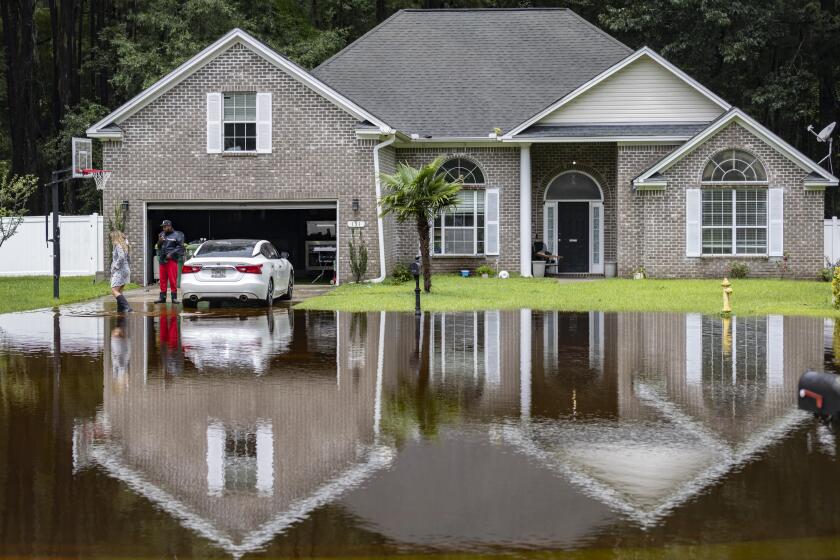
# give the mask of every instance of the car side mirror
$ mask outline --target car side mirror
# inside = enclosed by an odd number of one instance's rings
[[[288,259],[289,255],[290,254],[286,251],[281,251],[280,253],[280,257],[284,259]]]

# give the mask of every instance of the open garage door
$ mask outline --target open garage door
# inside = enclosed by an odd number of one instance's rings
[[[155,282],[158,276],[155,246],[161,223],[165,218],[171,220],[175,228],[183,232],[188,244],[203,239],[247,238],[268,240],[280,251],[288,252],[297,278],[303,281],[320,277],[320,281],[330,281],[334,275],[334,263],[337,259],[337,204],[333,201],[301,202],[274,201],[257,203],[217,202],[207,202],[198,201],[175,203],[146,203],[146,213],[144,259],[144,277],[146,285]]]

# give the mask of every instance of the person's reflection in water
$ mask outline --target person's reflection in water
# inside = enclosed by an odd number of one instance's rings
[[[183,353],[180,344],[179,321],[179,314],[176,312],[173,313],[165,312],[160,315],[160,352],[162,368],[165,375],[180,375],[183,371]]]
[[[115,386],[121,389],[127,385],[130,360],[130,347],[126,319],[127,318],[121,315],[116,321],[111,331],[110,338],[111,370],[115,382]]]

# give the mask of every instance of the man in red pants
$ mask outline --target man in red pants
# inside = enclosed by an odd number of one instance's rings
[[[184,234],[174,229],[170,220],[163,220],[161,225],[162,229],[159,235],[157,244],[159,263],[160,291],[159,299],[154,303],[166,303],[167,284],[170,290],[172,303],[179,303],[177,299],[177,283],[178,265],[179,259],[185,254],[184,239]]]

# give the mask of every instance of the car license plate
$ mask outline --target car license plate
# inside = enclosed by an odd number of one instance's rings
[[[212,269],[211,272],[211,278],[224,278],[226,275],[226,270],[224,269]]]

